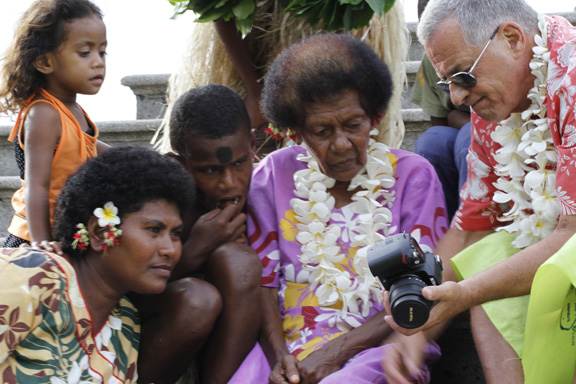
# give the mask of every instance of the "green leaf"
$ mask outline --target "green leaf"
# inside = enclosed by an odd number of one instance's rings
[[[171,19],[175,19],[177,16],[182,14],[188,10],[188,4],[180,3],[176,4],[174,4],[174,13],[171,17]]]
[[[395,4],[395,0],[385,0],[385,2],[384,13],[385,13],[389,12],[394,5]]]
[[[330,13],[323,19],[323,24],[324,22],[325,27],[328,31],[333,32],[337,31],[343,28],[342,15],[345,10],[345,6],[340,5],[336,0],[334,0],[331,5]]]
[[[256,12],[256,4],[254,0],[240,0],[233,8],[233,13],[236,18],[240,20],[246,19],[250,16]]]
[[[253,12],[249,17],[242,20],[236,19],[235,18],[235,23],[237,30],[241,32],[243,38],[250,32],[253,26],[256,16],[256,12]]]
[[[318,13],[324,3],[324,0],[318,0],[306,1],[298,0],[294,0],[285,7],[285,11],[290,12],[297,13],[301,14],[310,12],[313,13]]]
[[[204,22],[215,21],[220,20],[225,18],[228,12],[224,12],[220,9],[214,9],[209,11],[208,11],[201,14],[200,17],[195,21],[200,22]]]
[[[348,30],[359,29],[365,26],[369,23],[371,19],[375,12],[369,7],[367,6],[362,9],[358,9],[351,12],[350,21],[350,26],[344,24],[344,28]]]
[[[230,1],[228,0],[222,0],[220,1],[214,5],[215,8],[219,8],[225,5]]]
[[[214,3],[208,0],[190,0],[189,2],[188,9],[192,10],[196,13],[200,15],[204,15],[204,14],[209,12],[213,12],[214,7]]]
[[[368,24],[374,12],[380,16],[388,11],[394,6],[395,0],[280,0],[285,7],[285,11],[291,13],[291,17],[306,18],[311,25],[321,24],[326,31],[334,32],[343,29],[349,30],[361,28]],[[190,9],[200,15],[197,22],[206,22],[220,20],[235,20],[236,27],[244,36],[251,31],[256,15],[257,7],[257,0],[168,0],[174,7],[174,13],[172,19]]]
[[[352,29],[353,22],[352,21],[352,9],[351,7],[347,7],[343,17],[343,24],[345,29],[349,31]]]
[[[213,1],[208,0],[189,0],[189,8],[195,10],[212,8],[214,5]]]
[[[375,13],[380,16],[384,13],[386,0],[366,0],[366,2]]]

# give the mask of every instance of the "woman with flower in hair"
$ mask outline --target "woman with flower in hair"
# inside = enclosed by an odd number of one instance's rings
[[[68,179],[57,200],[54,233],[63,250],[63,256],[33,248],[8,248],[0,250],[0,326],[0,374],[3,383],[136,383],[140,325],[137,309],[124,296],[130,291],[146,294],[159,294],[165,290],[173,268],[180,258],[181,246],[182,217],[192,203],[193,185],[186,171],[176,162],[149,149],[125,147],[111,149],[85,163]]]
[[[277,150],[266,157],[254,171],[250,190],[248,232],[250,242],[261,258],[263,267],[263,328],[258,346],[251,353],[234,377],[240,382],[263,382],[269,378],[271,383],[387,383],[381,364],[383,351],[396,336],[383,319],[382,288],[368,268],[366,248],[392,235],[405,232],[413,236],[424,250],[432,251],[447,226],[442,188],[430,164],[423,158],[410,152],[389,148],[371,138],[378,134],[374,127],[384,114],[394,86],[387,67],[368,45],[352,37],[341,34],[320,34],[297,43],[281,53],[269,69],[263,91],[262,108],[267,118],[279,129],[289,129],[301,138],[302,144]],[[439,347],[433,342],[428,345],[425,367],[439,356]],[[429,379],[428,371],[417,379],[422,384]]]

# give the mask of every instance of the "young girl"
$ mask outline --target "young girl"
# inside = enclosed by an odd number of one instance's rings
[[[100,9],[88,0],[36,0],[26,12],[19,22],[12,42],[5,56],[0,89],[0,113],[14,113],[19,109],[19,115],[9,140],[14,141],[16,159],[22,180],[22,187],[13,195],[12,204],[15,214],[8,229],[9,234],[4,243],[3,247],[16,247],[23,243],[29,243],[51,250],[54,203],[66,179],[82,163],[106,149],[107,145],[98,141],[98,130],[76,101],[76,94],[97,94],[105,78],[106,30]]]

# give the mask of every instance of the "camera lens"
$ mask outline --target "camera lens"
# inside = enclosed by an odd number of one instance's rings
[[[404,328],[410,329],[417,328],[425,324],[428,319],[432,302],[426,299],[422,295],[422,289],[427,286],[421,279],[413,275],[405,275],[391,285],[390,292],[390,301],[392,312],[392,316],[397,324]]]

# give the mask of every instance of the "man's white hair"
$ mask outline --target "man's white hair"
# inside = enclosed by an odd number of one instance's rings
[[[520,25],[528,36],[538,33],[538,13],[523,0],[430,0],[425,9],[419,22],[417,32],[421,44],[425,45],[436,32],[441,24],[449,18],[454,19],[461,26],[463,39],[468,46],[477,47],[485,44],[497,26],[507,21],[513,21]]]

